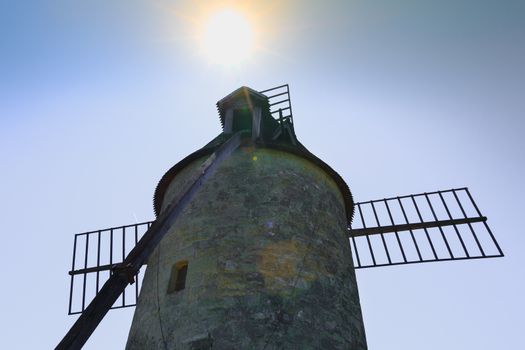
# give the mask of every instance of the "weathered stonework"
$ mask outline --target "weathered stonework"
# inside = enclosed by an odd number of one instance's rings
[[[199,191],[176,224],[164,238],[149,260],[126,349],[217,349],[221,350],[244,349],[341,349],[364,350],[366,345],[357,287],[347,235],[347,222],[342,194],[334,181],[323,170],[306,159],[285,152],[263,148],[244,147],[234,152]],[[189,176],[202,162],[204,158],[191,163],[174,178],[164,197],[163,208],[176,196]],[[173,264],[185,260],[189,261],[185,289],[167,294]]]

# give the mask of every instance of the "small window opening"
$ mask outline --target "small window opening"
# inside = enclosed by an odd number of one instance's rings
[[[185,289],[186,280],[188,264],[188,261],[179,261],[173,265],[167,291],[168,294],[180,291]]]
[[[243,108],[243,109],[234,110],[233,115],[232,127],[232,131],[235,132],[243,130],[246,130],[251,131],[252,129],[252,115],[251,111],[247,108]]]

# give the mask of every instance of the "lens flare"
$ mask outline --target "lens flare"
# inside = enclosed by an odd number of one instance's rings
[[[244,62],[250,57],[253,51],[253,32],[250,24],[246,18],[240,13],[230,9],[223,9],[211,14],[204,25],[201,42],[201,48],[203,52],[208,58],[210,62],[226,66],[234,66]]]

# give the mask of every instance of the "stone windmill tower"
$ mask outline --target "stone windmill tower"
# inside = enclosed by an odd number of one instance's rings
[[[346,349],[359,350],[367,348],[354,269],[360,268],[435,261],[495,257],[503,254],[467,189],[456,189],[356,203],[345,181],[329,166],[310,152],[297,140],[294,130],[288,85],[259,92],[243,86],[217,102],[223,132],[201,149],[189,155],[170,169],[162,178],[155,191],[154,206],[157,217],[155,221],[84,233],[75,236],[71,282],[70,314],[81,313],[80,317],[56,349],[80,349],[109,309],[137,305],[126,349]],[[130,291],[140,268],[147,263],[139,298],[130,301]],[[95,276],[96,286],[93,301],[86,307],[86,288],[89,276]],[[74,312],[73,298],[78,290],[81,296],[80,311]],[[107,261],[104,263],[104,237],[108,238]],[[100,288],[100,279],[104,272],[108,273],[105,284]],[[480,225],[486,234],[484,239],[475,225]],[[355,207],[358,213],[357,222],[352,225]],[[139,294],[138,282],[132,293]],[[387,218],[388,226],[381,223]]]

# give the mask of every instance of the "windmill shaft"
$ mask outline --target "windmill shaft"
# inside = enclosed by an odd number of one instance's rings
[[[240,132],[235,134],[216,151],[200,166],[179,198],[175,198],[152,225],[122,263],[114,266],[112,275],[55,349],[56,350],[72,350],[81,349],[114,303],[119,297],[129,283],[133,283],[133,277],[147,260],[151,253],[191,200],[194,195],[221,162],[240,146]]]
[[[174,223],[180,214],[190,201],[197,191],[213,172],[219,164],[233,152],[240,144],[240,133],[236,133],[205,161],[189,181],[190,184],[179,198],[176,198],[168,205],[166,209],[153,224],[152,226],[126,258],[122,265],[128,266],[132,266],[136,269],[135,272],[145,263],[153,250],[157,245],[167,231]],[[155,233],[157,223],[160,229],[159,233]],[[152,231],[150,235],[148,231]]]
[[[398,232],[421,229],[465,224],[479,222],[484,222],[488,219],[483,216],[479,217],[476,217],[446,220],[439,220],[427,222],[414,223],[394,225],[373,227],[356,229],[350,229],[349,232],[351,237],[363,236],[386,233]]]
[[[130,281],[122,274],[113,274],[104,285],[97,295],[80,316],[62,340],[54,350],[66,350],[81,349],[85,343],[89,338],[110,308],[119,297]]]

